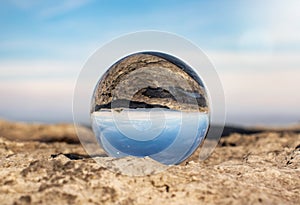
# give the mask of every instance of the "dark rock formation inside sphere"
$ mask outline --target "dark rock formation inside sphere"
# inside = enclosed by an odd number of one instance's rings
[[[145,52],[131,55],[120,60],[110,67],[107,71],[101,78],[95,90],[92,103],[92,108],[91,112],[98,111],[102,109],[117,109],[128,108],[132,109],[141,108],[161,108],[184,111],[193,111],[208,112],[208,105],[206,92],[202,82],[196,73],[186,64],[174,57],[165,54],[153,52]]]

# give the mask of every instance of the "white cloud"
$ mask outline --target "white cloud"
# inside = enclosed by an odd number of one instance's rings
[[[286,43],[295,41],[300,42],[300,20],[299,22],[300,16],[299,10],[300,8],[300,1],[296,0],[291,0],[289,1],[277,1],[274,5],[272,4],[273,8],[269,10],[270,14],[270,19],[266,22],[269,22],[273,34],[276,41],[280,43]]]
[[[84,64],[79,62],[62,61],[40,60],[29,60],[25,61],[19,60],[20,61],[12,60],[7,60],[5,61],[0,61],[0,66],[1,72],[0,79],[7,81],[17,80],[21,81],[30,79],[33,80],[45,79],[52,78],[75,79],[81,69],[81,67]]]
[[[300,64],[299,53],[283,53],[275,52],[271,53],[247,52],[209,52],[209,56],[215,65],[224,88],[226,100],[228,118],[229,122],[250,124],[269,123],[288,123],[300,121],[300,96],[299,92],[300,84]]]
[[[286,70],[300,70],[300,52],[283,52],[270,50],[269,52],[263,51],[254,51],[250,52],[246,51],[240,52],[236,51],[229,52],[231,51],[206,51],[209,57],[216,66],[219,72],[234,70],[235,71],[241,70],[242,71],[252,71],[259,72],[265,70],[265,71]]]
[[[249,28],[242,33],[240,39],[238,39],[240,46],[246,46],[253,45],[257,47],[292,47],[296,45],[299,49],[300,41],[300,11],[299,13],[300,5],[300,1],[296,0],[282,1],[279,0],[275,1],[261,1],[251,2],[251,4],[255,6],[250,6],[244,9],[244,14],[249,21]]]
[[[289,113],[299,112],[300,98],[299,90],[300,84],[300,70],[285,70],[287,71],[279,70],[281,71],[267,72],[255,72],[247,71],[231,72],[220,74],[230,110],[240,107],[248,108],[242,112],[250,112],[254,111],[265,112],[272,112],[274,111],[284,113],[284,112]]]

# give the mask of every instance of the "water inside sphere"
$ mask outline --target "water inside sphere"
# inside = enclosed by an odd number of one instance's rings
[[[209,112],[207,94],[204,86],[201,80],[191,67],[179,59],[167,54],[156,52],[141,52],[126,57],[113,64],[99,80],[94,91],[91,106],[91,113],[92,127],[98,142],[102,148],[106,151],[109,156],[118,157],[134,156],[139,157],[149,157],[159,162],[167,165],[178,164],[187,159],[199,146],[206,135],[209,125]]]

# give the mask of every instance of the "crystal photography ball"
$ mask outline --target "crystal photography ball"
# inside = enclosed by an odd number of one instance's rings
[[[92,128],[99,144],[109,156],[119,158],[128,156],[143,157],[149,157],[154,160],[166,165],[172,165],[179,164],[185,160],[194,153],[204,139],[208,131],[209,125],[209,104],[206,89],[201,79],[194,70],[194,69],[178,58],[168,54],[157,52],[139,52],[125,57],[113,64],[99,79],[93,93],[90,112],[92,124]]]

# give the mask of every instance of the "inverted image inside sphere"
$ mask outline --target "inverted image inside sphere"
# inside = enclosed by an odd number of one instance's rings
[[[205,137],[209,124],[209,112],[206,91],[201,80],[194,70],[182,61],[172,56],[166,54],[154,52],[144,52],[131,55],[124,58],[112,65],[100,79],[95,89],[91,105],[91,114],[93,130],[99,143],[110,156],[118,157],[131,156],[143,157],[148,156],[164,164],[177,164],[183,161],[193,153]]]
[[[187,110],[185,111],[198,110],[204,112],[208,112],[207,98],[203,83],[194,71],[190,67],[176,59],[165,54],[149,53],[138,53],[124,58],[113,65],[101,78],[95,90],[92,108],[93,108],[92,112],[102,109],[110,109],[113,101],[116,108],[121,108],[128,104],[128,100],[130,108],[152,108],[157,107],[175,110]],[[116,89],[120,82],[122,82],[122,93],[116,93]],[[140,84],[144,85],[137,92],[133,93],[136,88]],[[129,76],[131,72],[136,72],[136,76]],[[153,71],[147,73],[147,69]],[[165,76],[169,74],[173,76]],[[141,70],[141,72],[136,71]]]

